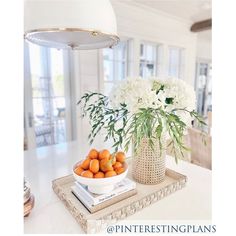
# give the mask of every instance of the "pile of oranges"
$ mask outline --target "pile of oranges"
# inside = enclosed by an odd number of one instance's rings
[[[120,174],[124,172],[126,168],[125,159],[126,158],[124,152],[118,152],[113,155],[106,149],[103,150],[99,152],[95,149],[91,149],[86,159],[82,161],[82,163],[75,168],[74,171],[77,175],[84,177],[91,178],[105,178],[115,176]]]

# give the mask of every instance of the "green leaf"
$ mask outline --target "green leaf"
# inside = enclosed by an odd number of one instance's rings
[[[166,98],[165,103],[168,104],[173,104],[174,98],[169,97],[171,98]]]
[[[168,132],[171,139],[171,143],[176,159],[178,151],[182,156],[184,150],[190,150],[184,146],[182,139],[187,126],[176,114],[177,111],[187,112],[190,116],[197,120],[201,125],[205,124],[204,120],[194,111],[189,111],[185,108],[174,108],[171,112],[167,112],[160,108],[156,109],[152,108],[140,108],[136,114],[130,114],[125,103],[121,104],[118,109],[112,109],[109,105],[109,98],[101,93],[86,92],[76,104],[80,105],[82,112],[82,116],[88,116],[90,119],[91,131],[88,137],[91,144],[94,139],[103,128],[107,133],[104,139],[105,142],[110,139],[114,141],[113,148],[116,150],[124,146],[125,151],[127,151],[134,139],[134,151],[136,152],[143,138],[149,138],[149,144],[153,149],[154,145],[153,139],[158,139],[161,150],[163,149],[161,139],[162,135],[165,130]],[[173,98],[167,98],[166,103],[169,104],[173,103]],[[165,89],[157,84],[158,91]]]

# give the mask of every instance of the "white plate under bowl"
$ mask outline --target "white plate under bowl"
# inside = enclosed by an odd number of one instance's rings
[[[88,190],[93,193],[98,194],[102,194],[111,192],[114,188],[114,185],[119,182],[123,180],[126,176],[128,172],[128,167],[126,163],[125,165],[126,171],[121,174],[112,177],[102,178],[88,178],[77,175],[74,171],[75,168],[83,162],[81,161],[80,161],[73,166],[73,175],[75,179],[75,180],[84,185],[88,186]]]

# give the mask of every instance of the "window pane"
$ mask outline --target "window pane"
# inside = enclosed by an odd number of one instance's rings
[[[104,85],[104,94],[108,96],[110,93],[114,84],[115,83],[111,83],[105,82]]]
[[[146,66],[146,75],[149,76],[153,76],[154,74],[154,64],[152,63],[148,63]]]
[[[202,63],[200,63],[200,75],[205,75],[206,77],[207,73],[208,64]]]
[[[172,77],[180,78],[181,76],[181,68],[182,60],[181,62],[182,53],[182,49],[180,48],[169,48],[169,76],[174,76]]]
[[[197,103],[197,111],[203,116],[207,116],[207,112],[210,111],[212,111],[212,100],[211,102],[212,96],[212,84],[211,86],[212,81],[211,68],[211,63],[202,62],[198,62],[197,64],[196,79],[195,83],[196,83]]]
[[[150,64],[146,64],[146,66],[144,68],[145,77],[155,76],[154,75],[154,64],[148,63]]]
[[[146,45],[146,60],[149,61],[154,61],[155,59],[155,47],[150,45]]]
[[[65,101],[64,97],[54,97],[52,101],[53,103],[53,109],[54,107],[53,112],[54,116],[60,117],[61,118],[65,116]]]
[[[36,123],[37,124],[39,122],[37,118],[45,115],[46,117],[48,113],[48,110],[50,109],[44,109],[43,102],[43,99],[41,98],[37,98],[33,99],[34,114]],[[44,102],[45,106],[45,108],[50,106],[48,105],[50,104],[45,104]]]
[[[113,62],[111,61],[104,60],[104,80],[106,81],[110,81],[114,80],[113,75],[114,75],[113,70]]]
[[[30,43],[29,42],[30,51],[29,49],[30,65],[30,71],[32,75],[36,76],[40,76],[42,75],[41,64],[40,58],[41,56],[40,47],[37,45]]]
[[[121,42],[114,48],[115,56],[116,54],[115,60],[118,61],[122,61],[126,60],[127,50],[127,42],[125,41],[126,42]]]
[[[121,41],[117,46],[112,49],[103,49],[103,64],[104,78],[104,82],[110,81],[108,85],[108,83],[106,84],[105,82],[104,86],[105,93],[108,93],[113,85],[110,82],[116,82],[114,81],[125,79],[127,75],[127,56],[128,48],[127,50],[128,45],[128,41]]]
[[[50,49],[51,68],[51,72],[53,88],[52,92],[53,96],[64,96],[64,86],[63,67],[63,59],[62,50],[52,49]]]
[[[139,75],[142,77],[144,77],[144,71],[145,63],[141,62],[140,63],[140,64],[139,68],[140,66],[139,71]]]
[[[126,66],[125,62],[117,62],[117,78],[118,80],[125,79],[126,75],[125,71],[126,71],[125,65]]]
[[[32,83],[32,95],[33,111],[34,121],[36,140],[37,147],[49,145],[62,142],[65,142],[66,138],[65,113],[65,101],[64,82],[63,59],[63,54],[62,50],[52,49],[47,48],[33,45],[34,44],[29,44],[30,60],[30,67]]]
[[[140,46],[140,73],[139,71],[140,76],[146,78],[152,76],[156,76],[157,74],[157,57],[158,59],[157,50],[158,46],[156,45],[149,44],[145,43],[142,43]]]
[[[111,60],[109,61],[113,60],[113,50],[109,48],[105,48],[107,49],[103,49],[103,59],[106,60]]]

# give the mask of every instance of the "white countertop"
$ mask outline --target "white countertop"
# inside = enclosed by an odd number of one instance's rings
[[[24,229],[25,233],[83,233],[81,228],[54,193],[51,186],[52,180],[66,175],[71,174],[73,164],[79,160],[84,158],[88,149],[87,145],[76,142],[73,142],[40,148],[35,150],[25,151],[24,164],[24,173],[31,186],[31,190],[35,197],[35,206],[29,217],[24,218]],[[211,171],[195,165],[182,161],[177,166],[173,158],[167,157],[167,167],[175,170],[187,176],[188,180],[186,187],[127,218],[128,221],[137,221],[146,220],[159,221],[168,220],[172,221],[179,220],[187,221],[192,220],[196,221],[207,220],[211,220]]]

